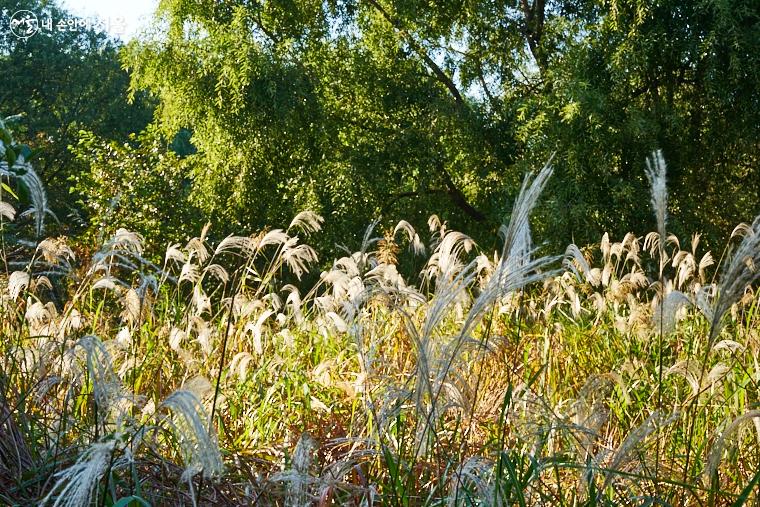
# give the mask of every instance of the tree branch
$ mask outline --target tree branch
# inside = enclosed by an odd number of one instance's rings
[[[540,47],[542,38],[545,18],[545,0],[535,0],[531,6],[527,0],[521,0],[520,2],[525,20],[523,32],[528,43],[529,48],[539,68],[543,72],[546,68],[546,56]]]
[[[412,48],[423,60],[425,64],[440,82],[446,87],[458,106],[466,109],[467,105],[453,80],[432,60],[425,50],[404,28],[399,22],[393,18],[377,0],[365,0],[403,37]],[[486,220],[485,216],[469,203],[465,195],[454,183],[442,161],[436,161],[436,168],[446,188],[446,192],[453,203],[478,223]]]
[[[419,197],[425,195],[431,195],[448,193],[448,190],[444,189],[426,189],[419,191],[410,191],[393,194],[387,194],[388,201],[385,204],[382,209],[382,213],[385,214],[387,210],[399,201],[406,198],[415,197]]]
[[[430,57],[422,46],[405,30],[401,24],[390,15],[377,0],[365,0],[379,12],[383,17],[399,34],[403,36],[412,48],[423,60],[426,65],[440,82],[446,87],[458,105],[464,107],[466,104],[456,85],[453,81]]]
[[[478,78],[481,85],[488,101],[492,109],[495,110],[497,109],[497,104],[495,99],[488,87],[488,85],[485,79],[483,70],[481,62],[478,62],[477,69],[478,67]]]
[[[444,184],[447,188],[435,189],[428,189],[417,191],[410,191],[393,194],[388,194],[389,201],[383,207],[384,214],[390,207],[401,199],[426,195],[444,194],[448,196],[455,205],[471,218],[478,222],[485,222],[486,216],[469,203],[465,195],[456,186],[448,172],[441,161],[436,161],[436,168],[439,172]]]
[[[454,183],[449,173],[446,169],[442,161],[437,161],[436,166],[447,188],[447,192],[452,202],[474,220],[478,222],[483,222],[486,220],[486,216],[469,203],[466,197],[462,192]]]

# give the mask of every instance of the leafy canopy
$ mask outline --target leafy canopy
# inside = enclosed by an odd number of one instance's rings
[[[157,125],[167,137],[188,128],[196,153],[188,157],[193,188],[190,199],[214,221],[234,230],[284,223],[294,212],[308,207],[328,217],[327,240],[333,243],[361,230],[376,215],[388,220],[411,217],[418,226],[433,211],[477,236],[488,237],[502,220],[524,171],[541,165],[556,150],[557,173],[539,224],[553,241],[591,242],[603,232],[650,229],[643,164],[646,154],[661,147],[671,167],[673,224],[676,232],[713,225],[709,232],[726,231],[726,223],[750,219],[757,211],[757,172],[760,30],[757,4],[751,0],[677,1],[635,1],[457,0],[433,2],[418,0],[274,0],[215,2],[164,0],[152,37],[130,44],[123,60],[132,73],[132,92],[147,89],[158,98]]]

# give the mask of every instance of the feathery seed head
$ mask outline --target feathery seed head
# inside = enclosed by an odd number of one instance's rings
[[[120,409],[120,401],[130,399],[113,369],[111,356],[102,341],[97,336],[89,335],[80,339],[75,346],[85,350],[85,360],[86,368],[92,384],[94,396],[98,407],[98,411],[109,416],[113,409]],[[121,416],[121,412],[116,415]]]
[[[746,288],[760,279],[760,216],[758,216],[751,225],[743,224],[735,229],[732,237],[738,235],[743,236],[741,243],[725,264],[719,284],[712,312],[712,323],[710,341],[714,339],[720,330],[721,321],[726,312],[743,296]]]
[[[520,192],[514,204],[509,224],[506,228],[499,229],[504,241],[502,258],[511,258],[511,262],[520,263],[523,258],[527,259],[533,249],[530,230],[530,215],[549,179],[553,173],[553,169],[551,165],[552,156],[531,182],[532,174],[527,174],[524,178]]]
[[[15,271],[9,276],[7,289],[12,300],[16,300],[22,292],[25,289],[29,287],[31,279],[29,273],[22,271]]]
[[[405,220],[400,220],[392,232],[394,236],[400,231],[404,231],[407,235],[410,246],[415,255],[424,255],[426,250],[424,245],[415,230],[410,223]]]
[[[723,452],[727,445],[729,440],[737,431],[746,420],[753,420],[757,426],[760,421],[760,410],[752,410],[739,416],[729,423],[717,439],[710,450],[707,460],[707,464],[704,471],[704,475],[708,480],[712,480],[717,472]],[[760,430],[758,430],[758,440],[760,443]]]
[[[646,175],[650,184],[651,192],[651,203],[657,222],[658,231],[660,238],[660,249],[663,249],[666,236],[667,202],[666,171],[666,165],[661,150],[657,150],[646,161]]]
[[[34,214],[35,218],[35,228],[37,237],[43,236],[44,228],[44,219],[46,214],[49,214],[55,218],[55,216],[48,207],[48,199],[42,182],[31,164],[25,160],[24,155],[19,155],[10,169],[5,161],[0,166],[0,176],[16,178],[21,181],[28,191],[32,201],[31,206],[28,210],[24,211],[20,216],[25,216],[29,214]],[[8,208],[4,207],[5,211],[4,216],[10,214]]]
[[[179,390],[174,392],[162,402],[161,406],[168,409],[172,416],[166,419],[172,428],[179,443],[185,462],[185,470],[182,476],[183,480],[188,480],[198,473],[202,473],[205,478],[214,478],[220,476],[223,471],[223,464],[215,435],[208,432],[206,426],[208,417],[204,408],[196,396],[188,390]]]
[[[0,218],[4,218],[10,221],[12,221],[15,219],[16,211],[13,206],[6,202],[0,200]]]
[[[53,507],[86,507],[90,505],[94,490],[107,469],[116,445],[116,440],[94,443],[80,455],[75,464],[53,476],[58,479],[49,493],[42,501],[42,505],[46,505],[53,499],[53,495],[58,492],[52,504]]]
[[[323,217],[311,211],[307,210],[297,214],[291,222],[288,228],[288,231],[295,228],[299,229],[308,234],[317,232],[321,230],[321,225],[324,221]]]

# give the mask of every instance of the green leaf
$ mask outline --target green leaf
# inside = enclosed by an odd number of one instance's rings
[[[738,498],[731,505],[731,507],[741,507],[745,505],[750,495],[754,491],[755,487],[760,481],[760,470],[758,470],[750,481],[747,485],[742,491]]]
[[[142,498],[133,494],[132,496],[122,498],[113,504],[113,507],[133,507],[141,505],[145,507],[151,507],[151,504]]]
[[[3,191],[7,192],[12,196],[17,199],[19,199],[17,195],[9,185],[3,182],[0,182],[0,187]]]

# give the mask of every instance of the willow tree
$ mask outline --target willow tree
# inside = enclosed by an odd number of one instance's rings
[[[746,209],[758,192],[737,185],[731,178],[757,176],[758,92],[758,16],[751,0],[695,2],[496,0],[304,0],[214,1],[163,0],[152,35],[130,45],[123,60],[133,73],[132,90],[150,89],[161,101],[156,122],[168,136],[189,128],[196,153],[186,158],[193,182],[193,201],[215,221],[236,230],[283,222],[306,206],[328,217],[328,241],[344,241],[374,217],[423,219],[433,211],[473,234],[489,237],[504,217],[524,171],[542,164],[556,150],[557,175],[539,224],[558,242],[595,240],[601,232],[649,229],[642,164],[646,153],[662,147],[680,184],[673,216],[699,219],[700,206],[726,195],[738,196],[737,205],[725,211],[730,220],[758,212]],[[698,172],[712,170],[717,183],[705,186]]]

